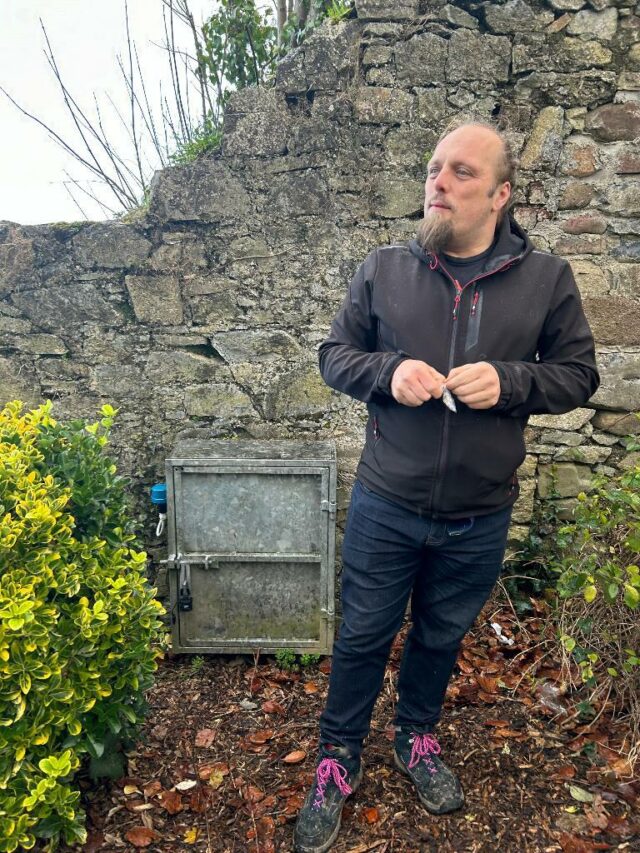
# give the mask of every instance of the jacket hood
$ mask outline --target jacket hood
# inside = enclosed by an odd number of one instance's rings
[[[533,250],[533,246],[527,234],[509,213],[503,220],[498,229],[497,238],[492,252],[484,266],[484,273],[490,272],[502,266],[509,261],[520,261]],[[424,250],[415,238],[409,242],[409,250],[422,261],[429,264],[434,268],[437,264],[437,256]]]

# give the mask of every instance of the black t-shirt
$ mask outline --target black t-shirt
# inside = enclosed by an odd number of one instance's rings
[[[469,257],[453,257],[443,253],[444,265],[448,272],[463,286],[483,272],[486,261],[493,251],[493,244],[483,252],[477,255]]]

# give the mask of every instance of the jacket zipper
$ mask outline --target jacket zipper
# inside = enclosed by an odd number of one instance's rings
[[[434,269],[439,266],[449,280],[453,283],[456,293],[454,300],[451,325],[451,335],[448,362],[448,372],[451,371],[454,359],[458,325],[457,323],[458,311],[463,291],[473,284],[475,291],[471,311],[474,316],[479,295],[476,284],[479,280],[507,269],[521,259],[522,255],[510,260],[496,269],[473,278],[463,286],[455,279],[449,273],[436,257],[436,263]],[[434,519],[438,516],[431,511],[440,495],[448,449],[449,423],[452,414],[446,406],[442,430],[442,438],[438,463],[436,467],[437,477],[431,500],[431,505],[429,513]]]

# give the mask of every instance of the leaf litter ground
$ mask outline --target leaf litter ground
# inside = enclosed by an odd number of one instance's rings
[[[489,604],[463,645],[438,731],[444,758],[460,776],[466,795],[465,807],[451,815],[433,817],[420,806],[409,781],[394,769],[392,761],[392,723],[395,700],[394,686],[406,627],[395,643],[364,754],[365,778],[345,807],[341,835],[332,849],[336,853],[489,853],[589,852],[603,850],[640,851],[640,782],[624,759],[626,728],[623,723],[612,724],[608,707],[592,709],[597,718],[585,721],[569,711],[555,650],[554,631],[544,603],[534,602],[535,615],[518,620],[509,607],[494,603]],[[144,850],[153,852],[268,853],[292,850],[293,823],[313,774],[318,721],[327,691],[330,658],[300,672],[282,672],[272,658],[213,656],[197,661],[188,656],[167,657],[160,666],[155,687],[148,697],[150,712],[139,742],[127,755],[127,777],[101,785],[82,779],[89,837],[84,852]]]

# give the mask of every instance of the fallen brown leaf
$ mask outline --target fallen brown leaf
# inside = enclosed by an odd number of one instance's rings
[[[306,758],[306,752],[302,750],[294,750],[286,755],[282,760],[286,763],[290,764],[294,764],[299,763]]]
[[[125,837],[135,848],[142,848],[150,846],[159,836],[154,830],[146,827],[136,827],[126,832]]]
[[[380,815],[379,810],[375,807],[370,807],[363,810],[362,814],[364,818],[367,823],[372,824],[377,823],[380,819]]]
[[[145,797],[150,798],[154,796],[162,790],[162,784],[157,780],[153,780],[143,787],[143,792]]]
[[[198,769],[198,775],[200,779],[204,781],[208,780],[213,773],[217,773],[223,776],[227,775],[229,772],[229,767],[226,763],[218,761],[219,762],[210,762],[200,765]]]
[[[285,709],[281,704],[274,700],[266,700],[261,706],[263,711],[267,714],[274,714],[285,715],[286,713]]]
[[[304,692],[309,695],[317,693],[319,689],[317,684],[314,682],[306,682],[303,686]]]
[[[248,785],[243,794],[245,800],[251,803],[257,803],[265,797],[265,792],[256,787],[251,785]]]
[[[197,732],[195,739],[195,747],[208,748],[214,742],[216,735],[216,731],[209,728],[205,728]]]
[[[179,813],[183,808],[182,796],[177,790],[165,790],[157,797],[161,805],[168,813],[173,815]]]
[[[261,745],[272,739],[274,735],[274,731],[265,729],[266,730],[260,730],[250,734],[247,736],[247,740],[253,744]]]

